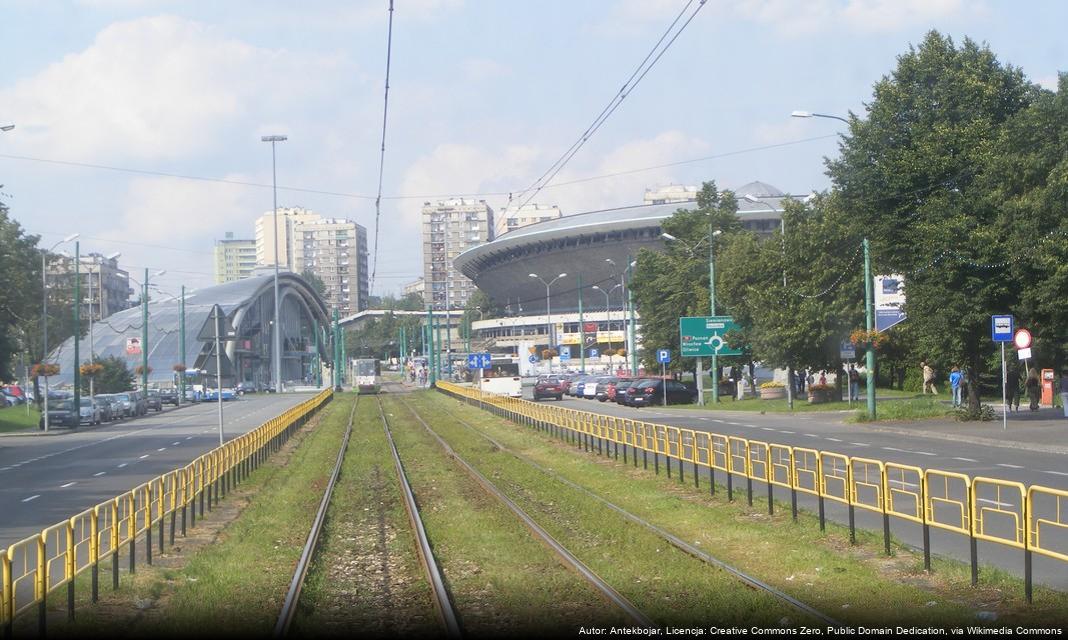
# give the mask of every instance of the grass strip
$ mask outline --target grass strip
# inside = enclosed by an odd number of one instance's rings
[[[291,442],[291,455],[276,454],[257,469],[205,519],[197,518],[197,528],[189,531],[190,537],[201,535],[226,508],[237,509],[239,500],[248,503],[236,518],[217,533],[215,539],[195,553],[182,566],[168,567],[168,556],[181,550],[185,543],[181,538],[149,568],[140,558],[136,575],[124,578],[119,590],[112,592],[104,576],[101,580],[101,603],[79,607],[76,621],[50,620],[49,634],[60,636],[99,635],[103,633],[139,637],[200,636],[204,635],[269,636],[277,619],[285,593],[328,480],[351,407],[351,396],[339,394],[318,413],[318,425],[302,430]],[[85,578],[79,584],[79,599],[86,597]],[[32,628],[34,616],[26,616],[22,621]]]
[[[971,588],[969,567],[953,560],[937,559],[932,575],[923,572],[922,557],[895,543],[893,558],[881,555],[881,536],[858,530],[858,546],[849,545],[847,529],[829,522],[827,533],[820,533],[816,519],[804,513],[799,524],[791,523],[788,508],[779,508],[775,516],[766,515],[766,504],[758,501],[753,508],[726,503],[722,490],[715,499],[707,495],[707,476],[702,490],[605,458],[577,451],[573,447],[441,395],[421,394],[418,403],[422,410],[441,417],[450,411],[520,454],[640,516],[795,597],[843,621],[858,624],[966,625],[976,623],[977,610],[994,611],[1000,616],[998,623],[1037,625],[1068,623],[1068,594],[1036,587],[1034,606],[1024,604],[1022,582],[1000,570],[984,568],[979,588]],[[505,467],[520,464],[514,457]]]
[[[320,548],[307,577],[293,631],[293,635],[331,635],[354,629],[373,635],[432,635],[438,633],[439,625],[434,615],[430,589],[418,559],[414,538],[400,492],[375,400],[364,397],[357,405],[352,438],[328,512]]]
[[[30,406],[28,415],[26,405],[0,408],[0,433],[21,431],[35,429],[39,429],[40,411],[34,406]]]
[[[743,585],[724,571],[713,569],[603,505],[501,451],[458,424],[443,412],[441,403],[451,400],[419,394],[412,403],[438,433],[462,456],[489,478],[594,571],[659,624],[692,627],[714,622],[718,625],[749,624],[772,627],[787,623],[806,623],[812,625],[815,621],[766,593]]]
[[[425,528],[466,632],[472,636],[522,631],[528,635],[571,633],[582,624],[626,626],[628,622],[620,611],[611,606],[588,584],[563,566],[499,501],[487,494],[454,463],[396,399],[383,396],[384,407],[391,424],[395,441],[420,508]]]

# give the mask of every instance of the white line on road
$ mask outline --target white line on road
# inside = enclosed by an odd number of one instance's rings
[[[835,442],[842,442],[842,440],[836,438],[830,437],[826,437],[827,440]]]
[[[744,424],[743,426],[751,428],[757,428],[757,425],[751,424]]]
[[[1055,475],[1064,476],[1068,476],[1068,473],[1057,471],[1048,470],[1044,470],[1043,473],[1051,474]]]
[[[766,427],[761,427],[762,430],[769,431],[776,431],[775,429]]]
[[[892,447],[882,447],[883,450],[898,452],[902,452],[907,453],[906,451],[896,448]]]
[[[1010,464],[998,463],[995,465],[1001,467],[1006,468],[1017,469],[1021,469],[1025,468],[1022,466]]]
[[[920,455],[929,456],[936,456],[936,454],[934,453],[927,452],[921,451],[917,451],[913,453],[915,453]]]
[[[976,463],[979,461],[974,459],[962,457],[953,457],[954,460],[966,462]]]
[[[820,438],[820,436],[818,434],[814,434],[806,433],[802,435],[805,435],[806,437],[815,438]]]
[[[173,441],[172,446],[176,446],[180,445],[180,442],[174,442]]]
[[[993,500],[982,498],[978,498],[977,501],[992,504],[998,507],[1014,507],[1014,505],[1010,503],[1006,503],[995,500]]]
[[[194,437],[195,436],[190,436],[184,439],[188,440],[186,441],[193,439]]]
[[[122,468],[126,467],[128,463],[122,463],[117,466],[118,468]]]
[[[24,499],[20,502],[26,503],[34,500],[40,497],[40,494],[37,494]]]
[[[164,447],[157,449],[157,452],[161,452],[166,450],[166,447]]]
[[[94,477],[98,477],[106,474],[106,472],[102,471],[95,474],[94,473]]]
[[[719,419],[712,419],[712,421],[723,424],[726,421]]]
[[[889,479],[887,483],[893,484],[897,484],[902,486],[913,487],[917,487],[920,485],[900,480]]]
[[[141,456],[140,455],[139,459],[144,459],[150,456],[148,455],[150,454],[146,454]]]
[[[786,430],[781,430],[780,429],[781,433],[787,434],[791,434],[791,435],[795,434],[795,432]]]
[[[853,442],[848,443],[855,446],[864,447],[870,446],[869,444],[865,443]]]
[[[709,421],[710,419],[706,417],[699,417],[700,420],[705,421]]]
[[[73,481],[62,485],[61,484],[61,488],[67,488],[77,483]]]

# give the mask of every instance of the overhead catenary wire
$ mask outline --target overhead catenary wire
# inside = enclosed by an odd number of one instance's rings
[[[676,26],[692,5],[695,0],[689,0],[625,83],[596,118],[562,156],[528,188],[518,195],[523,199],[519,206],[523,206],[530,202],[568,163],[617,109],[623,101],[641,82],[692,21],[705,4],[707,0],[699,0],[698,5],[677,30]],[[674,33],[665,44],[664,40],[674,29]]]
[[[392,31],[393,13],[394,9],[393,0],[389,1],[389,17],[388,21],[384,99],[379,165],[378,188],[375,203],[374,241],[371,276],[369,286],[369,294],[373,294],[377,272],[378,247],[384,170],[385,144],[387,129],[389,86],[391,59]]]

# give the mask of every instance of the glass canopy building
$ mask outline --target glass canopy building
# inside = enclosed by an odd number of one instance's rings
[[[214,341],[197,339],[203,328],[206,335],[214,335],[213,327],[205,327],[214,304],[220,305],[236,334],[222,343],[223,386],[232,386],[241,382],[270,387],[271,381],[273,310],[273,275],[265,275],[209,287],[185,293],[185,353],[181,353],[180,304],[177,298],[157,292],[149,295],[147,347],[150,385],[170,386],[174,379],[174,365],[184,364],[187,369],[209,370],[214,376],[215,368]],[[279,274],[283,383],[315,381],[318,362],[329,362],[329,320],[324,302],[306,281],[292,273]],[[114,357],[125,359],[131,371],[142,364],[142,354],[129,352],[135,340],[139,348],[142,335],[142,307],[138,305],[95,323],[93,327],[93,351],[97,358]],[[53,351],[51,360],[60,365],[61,374],[52,378],[53,384],[72,384],[74,339],[70,338]],[[81,338],[80,355],[83,363],[89,360],[90,340],[87,334]]]

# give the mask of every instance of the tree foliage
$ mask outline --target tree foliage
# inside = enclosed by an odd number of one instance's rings
[[[134,375],[123,358],[112,356],[95,360],[96,364],[102,368],[96,375],[94,381],[94,392],[99,393],[118,393],[131,390],[134,386]],[[82,392],[89,393],[89,380],[82,377]]]

